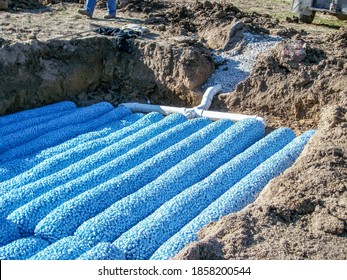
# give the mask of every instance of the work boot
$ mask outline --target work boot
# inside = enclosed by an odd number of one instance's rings
[[[104,15],[104,19],[109,19],[116,18],[116,15],[114,14],[109,14],[105,16]]]
[[[79,10],[78,11],[79,14],[87,16],[87,17],[92,18],[92,15],[87,11],[83,9]]]

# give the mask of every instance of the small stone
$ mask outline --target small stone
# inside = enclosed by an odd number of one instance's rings
[[[113,98],[111,94],[107,94],[105,97],[106,102],[107,101],[111,101]]]
[[[33,40],[37,39],[37,37],[35,33],[33,33],[29,35],[28,38]]]

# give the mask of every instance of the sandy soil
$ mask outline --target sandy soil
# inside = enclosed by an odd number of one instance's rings
[[[346,194],[347,178],[347,30],[319,26],[319,32],[314,27],[304,31],[301,25],[262,14],[245,12],[232,0],[223,5],[206,1],[183,4],[179,1],[134,1],[117,12],[117,20],[104,20],[104,2],[100,3],[92,20],[79,15],[76,11],[84,5],[74,3],[56,4],[40,6],[33,0],[26,6],[20,0],[16,10],[0,12],[0,46],[8,51],[14,49],[13,42],[20,42],[28,46],[36,46],[36,53],[54,49],[54,62],[62,68],[64,59],[78,63],[70,58],[73,52],[67,53],[71,45],[87,61],[81,50],[91,44],[97,44],[95,37],[102,37],[91,30],[97,25],[119,27],[128,23],[138,23],[150,29],[150,35],[134,45],[138,47],[138,57],[144,58],[145,63],[136,75],[142,75],[145,69],[155,69],[150,82],[141,88],[137,79],[137,89],[130,82],[123,88],[130,92],[129,97],[141,99],[146,91],[146,98],[160,104],[193,104],[199,100],[202,81],[193,81],[194,67],[185,67],[198,60],[200,65],[212,63],[208,57],[208,47],[218,48],[233,40],[228,31],[235,22],[242,21],[253,33],[281,35],[285,39],[271,52],[260,56],[249,78],[239,84],[233,93],[219,95],[212,105],[212,109],[262,115],[270,127],[289,126],[298,134],[308,129],[319,129],[294,166],[270,183],[255,202],[242,211],[235,213],[207,226],[199,233],[200,241],[187,246],[176,258],[185,259],[347,259],[347,198]],[[83,105],[103,100],[112,101],[115,105],[124,100],[126,93],[121,93],[120,88],[106,80],[103,87],[75,88],[75,101]],[[0,101],[7,106],[3,112],[22,109],[28,101],[23,97]],[[113,49],[108,43],[100,44],[100,56]],[[57,87],[51,87],[52,82],[48,79],[44,89],[62,91],[60,80]],[[15,69],[0,65],[0,73],[14,73]],[[168,78],[165,71],[168,67],[173,70],[168,75],[176,75],[178,82]],[[43,71],[50,62],[40,63],[35,71]],[[120,76],[139,67],[136,63],[126,71],[120,72]],[[130,60],[120,60],[122,65],[128,66]],[[82,74],[74,78],[82,85]],[[47,95],[33,100],[36,105]],[[206,78],[213,69],[212,65],[205,73]],[[158,81],[167,86],[162,88],[157,85]],[[20,99],[22,107],[14,105]],[[119,61],[116,56],[108,61]],[[52,39],[61,38],[64,43]],[[95,81],[100,81],[100,77],[96,76]],[[173,95],[180,96],[175,101]],[[135,81],[137,76],[130,76]],[[42,46],[47,43],[47,49]]]

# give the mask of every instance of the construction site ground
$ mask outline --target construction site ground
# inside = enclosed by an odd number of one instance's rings
[[[117,19],[105,19],[105,1],[99,1],[92,20],[81,15],[76,10],[83,8],[83,4],[54,1],[49,4],[36,1],[12,1],[9,10],[0,11],[0,115],[35,107],[59,100],[72,100],[82,107],[105,100],[115,105],[131,101],[149,102],[156,104],[193,107],[200,102],[203,91],[201,86],[217,66],[211,61],[209,49],[229,48],[242,52],[244,39],[230,35],[230,28],[237,22],[242,22],[244,29],[255,34],[280,36],[283,40],[271,51],[260,55],[249,77],[238,84],[234,91],[218,95],[213,102],[211,110],[264,116],[269,130],[283,126],[290,127],[298,134],[310,129],[318,130],[295,164],[283,174],[270,182],[254,203],[239,212],[223,217],[217,222],[208,225],[199,232],[199,241],[189,245],[180,252],[176,259],[347,259],[347,23],[324,14],[317,16],[312,25],[299,23],[294,14],[290,14],[290,1],[143,1],[133,1],[117,10]],[[108,38],[93,31],[98,27],[120,27],[127,24],[136,24],[146,27],[150,31],[133,43],[136,49],[132,54],[107,54],[113,47]],[[93,65],[100,55],[101,65]]]

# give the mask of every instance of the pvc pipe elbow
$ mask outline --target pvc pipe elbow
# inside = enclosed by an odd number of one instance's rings
[[[207,88],[207,89],[204,94],[201,103],[196,108],[198,109],[207,110],[209,109],[212,103],[214,96],[222,90],[222,86],[219,84],[215,85],[215,86]]]

